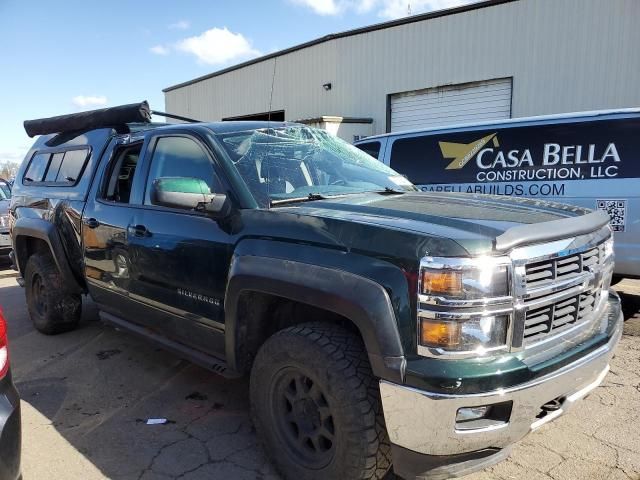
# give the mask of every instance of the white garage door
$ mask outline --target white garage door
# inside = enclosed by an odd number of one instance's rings
[[[507,78],[456,85],[452,85],[396,94],[391,96],[391,132],[458,124],[510,118],[512,86],[511,78]]]

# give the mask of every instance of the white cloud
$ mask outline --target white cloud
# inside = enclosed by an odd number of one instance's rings
[[[294,4],[301,5],[310,9],[315,13],[321,15],[336,15],[351,11],[361,14],[368,13],[375,10],[378,16],[387,19],[393,19],[407,16],[410,6],[411,14],[415,14],[444,9],[471,3],[477,0],[290,0]]]
[[[186,30],[190,28],[190,22],[186,20],[180,20],[179,22],[173,23],[168,26],[169,29],[174,30]]]
[[[234,33],[224,27],[210,29],[197,36],[190,37],[182,40],[175,44],[175,49],[196,56],[199,62],[212,65],[218,65],[227,63],[232,61],[255,57],[261,54],[258,50],[254,49],[249,41],[241,33]]]
[[[360,14],[366,13],[372,10],[376,5],[378,0],[360,0],[359,2],[355,2],[355,11]]]
[[[91,96],[80,95],[73,97],[72,102],[76,107],[81,107],[98,106],[107,105],[107,98],[104,96]]]
[[[304,6],[313,10],[316,14],[323,15],[335,15],[341,12],[342,7],[345,2],[340,0],[291,0],[296,4]]]
[[[162,45],[155,45],[149,49],[151,52],[157,55],[161,55],[164,56],[169,54],[171,50],[167,47]]]

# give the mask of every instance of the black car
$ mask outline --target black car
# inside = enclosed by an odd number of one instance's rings
[[[21,435],[20,402],[19,397],[12,380],[9,364],[6,321],[0,308],[0,480],[14,480],[18,478],[20,473]]]
[[[250,375],[250,404],[256,429],[274,463],[285,479],[383,479],[390,467],[403,478],[442,478],[466,474],[506,458],[513,443],[565,412],[603,381],[622,331],[620,300],[609,288],[615,259],[608,214],[537,200],[457,193],[420,192],[404,177],[358,149],[322,131],[297,124],[273,122],[229,122],[152,125],[148,104],[140,104],[24,122],[28,135],[39,135],[19,170],[12,193],[11,228],[15,266],[20,272],[30,316],[38,332],[59,334],[77,327],[84,293],[92,296],[103,320],[156,342],[226,377]]]

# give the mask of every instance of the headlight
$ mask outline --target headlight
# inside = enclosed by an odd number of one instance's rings
[[[501,263],[501,259],[497,259],[493,257],[477,258],[473,263],[453,265],[447,265],[437,262],[423,267],[421,271],[420,284],[421,293],[425,295],[448,298],[454,300],[479,300],[500,297],[509,296],[509,282],[507,265]]]
[[[451,259],[426,257],[421,264],[419,287],[419,309],[418,342],[421,353],[428,351],[437,355],[447,354],[474,353],[479,354],[506,346],[510,319],[511,307],[505,307],[511,300],[509,268],[510,259],[501,257],[486,257],[470,259]]]
[[[0,215],[0,227],[9,227],[9,215],[7,214],[3,214],[5,215]]]

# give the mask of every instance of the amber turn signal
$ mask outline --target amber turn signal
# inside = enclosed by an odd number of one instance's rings
[[[463,294],[462,287],[462,275],[460,272],[452,271],[440,271],[426,270],[422,270],[422,294],[437,294],[455,296],[459,296]]]
[[[435,320],[433,319],[421,318],[421,345],[431,347],[449,348],[454,347],[460,343],[461,328],[461,324],[457,322]]]

